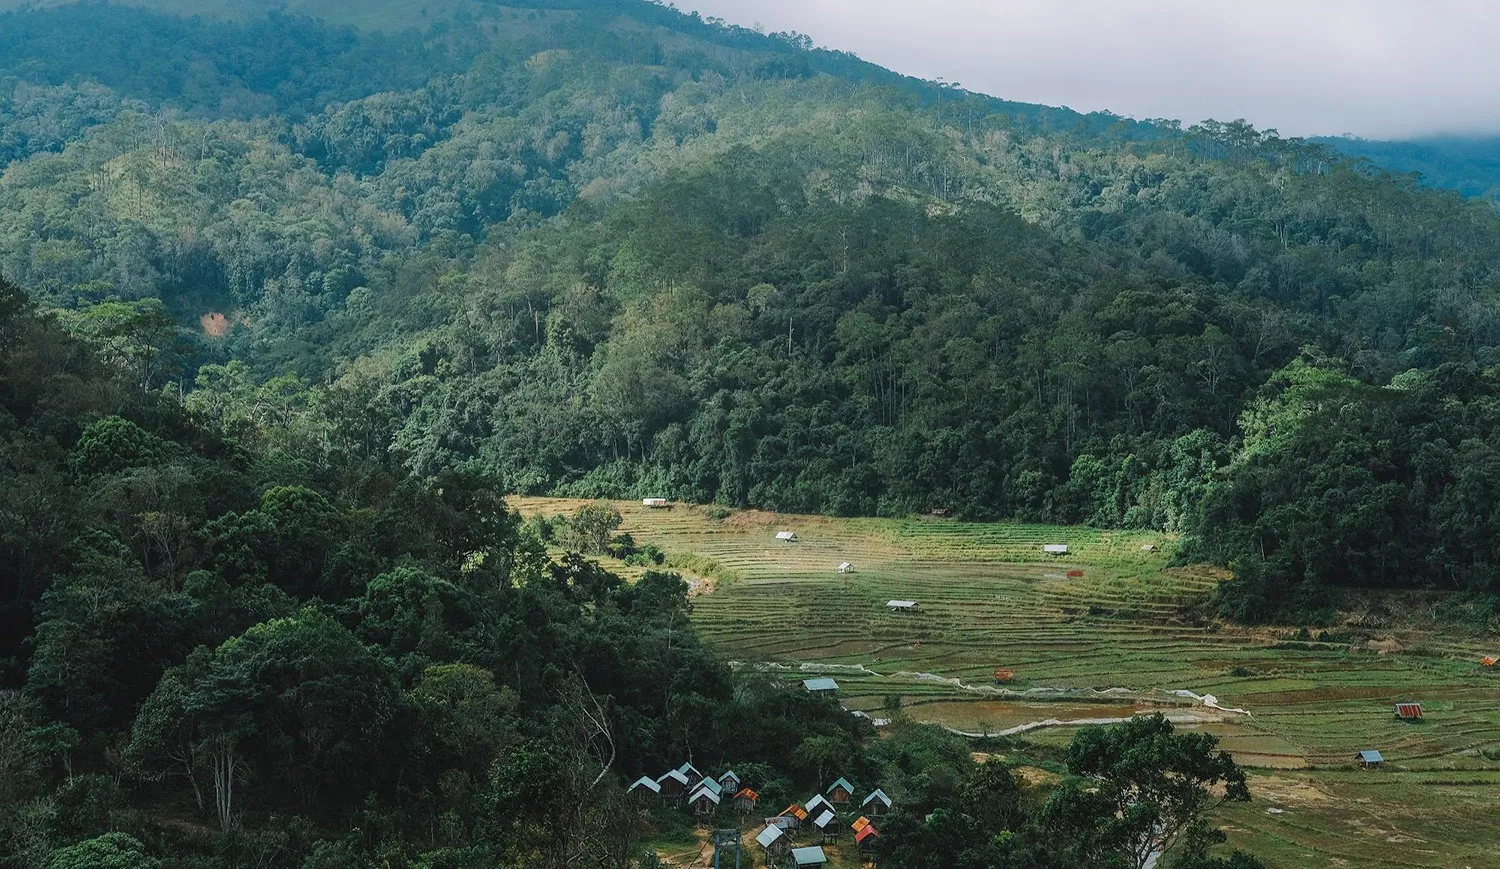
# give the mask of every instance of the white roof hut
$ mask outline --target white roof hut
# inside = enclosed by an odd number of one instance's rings
[[[1047,544],[1043,547],[1045,554],[1058,555],[1063,555],[1069,553],[1069,547],[1065,544]]]
[[[793,542],[797,541],[799,538],[795,531],[781,531],[776,534],[776,539],[780,541]]]
[[[906,600],[890,600],[887,604],[888,608],[893,612],[911,613],[919,610],[919,605],[916,601]]]
[[[649,508],[665,508],[670,504],[665,498],[645,498],[641,501],[643,506]]]
[[[841,562],[838,567],[838,572],[841,574],[851,574],[854,572],[854,568],[853,564],[847,561]]]

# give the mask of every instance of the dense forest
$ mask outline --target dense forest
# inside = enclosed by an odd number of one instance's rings
[[[975,766],[955,738],[911,724],[870,746],[867,721],[718,662],[692,636],[685,583],[666,572],[626,585],[505,511],[502,492],[673,499],[842,515],[952,514],[1176,531],[1188,556],[1234,568],[1215,607],[1246,622],[1321,615],[1350,587],[1436,587],[1496,600],[1500,568],[1492,506],[1500,492],[1500,217],[1489,200],[1436,190],[1323,143],[1284,139],[1240,121],[1184,127],[1019,104],[899,76],[795,34],[763,34],[641,0],[514,0],[390,10],[388,27],[367,30],[277,11],[225,18],[165,0],[151,10],[93,2],[0,13],[0,719],[0,864],[23,866],[628,866],[660,817],[621,796],[629,778],[682,761],[735,763],[779,800],[827,766],[895,782],[904,804],[883,843],[895,866],[1139,866],[1141,844],[1172,828],[1180,866],[1254,865],[1245,857],[1208,858],[1207,791],[1239,796],[1244,784],[1207,744],[1167,732],[1085,733],[1068,753],[1071,784],[1045,796],[1021,787],[1003,766]],[[1137,739],[1159,753],[1125,769],[1109,739]],[[1164,790],[1151,812],[1127,795]]]

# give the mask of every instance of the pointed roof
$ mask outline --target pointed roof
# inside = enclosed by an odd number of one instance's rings
[[[732,779],[737,784],[742,783],[740,778],[732,769],[726,771],[718,776],[718,780],[721,784],[725,782],[726,779]]]
[[[841,788],[850,794],[854,794],[854,787],[847,779],[840,777],[827,788],[825,793],[830,793],[837,789]]]
[[[831,805],[821,794],[813,796],[806,804],[807,814],[812,814],[821,806],[826,809],[831,809]]]
[[[892,807],[892,801],[888,795],[881,789],[877,788],[862,801],[861,806],[866,806],[875,800],[879,800],[888,808]]]
[[[661,783],[668,779],[673,779],[685,786],[689,783],[687,776],[679,770],[671,770],[659,777],[656,781]]]
[[[826,810],[813,822],[815,826],[821,829],[826,828],[836,820],[836,814],[831,810]]]
[[[1379,763],[1385,761],[1380,751],[1376,750],[1361,750],[1359,754],[1360,759],[1368,763]]]
[[[778,817],[787,816],[789,815],[797,818],[799,821],[807,819],[808,813],[799,804],[793,804],[779,814]]]
[[[773,826],[767,826],[756,838],[757,844],[764,848],[768,848],[778,840],[785,838],[785,834],[779,827]]]
[[[879,834],[877,828],[872,824],[868,824],[856,833],[855,838],[856,843],[862,844],[868,839],[874,837],[878,838]]]
[[[643,776],[627,788],[627,792],[632,792],[638,789],[643,788],[654,793],[660,793],[661,788],[657,781],[647,776]]]
[[[700,799],[706,797],[713,803],[718,806],[721,802],[721,797],[718,793],[706,787],[699,786],[690,796],[688,801],[691,803],[696,802]]]
[[[734,794],[734,799],[739,799],[744,798],[753,801],[758,800],[759,794],[755,791],[747,787]]]
[[[696,788],[702,788],[711,789],[717,795],[721,795],[724,789],[722,785],[714,779],[705,777],[695,785]]]
[[[679,767],[677,771],[682,773],[685,775],[690,772],[695,776],[702,778],[702,773],[697,770],[690,762],[686,762]]]
[[[823,849],[817,846],[793,849],[792,856],[795,866],[817,866],[826,865],[827,859]]]

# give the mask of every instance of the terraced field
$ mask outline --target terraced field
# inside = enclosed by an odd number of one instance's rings
[[[850,520],[740,512],[717,522],[697,506],[657,511],[621,502],[624,530],[715,580],[694,603],[699,631],[730,661],[796,678],[819,673],[837,678],[845,706],[877,716],[887,695],[900,695],[910,715],[969,733],[1016,733],[1038,743],[1065,743],[1076,724],[1162,710],[1183,725],[1213,731],[1254,775],[1256,802],[1224,812],[1233,840],[1279,866],[1500,867],[1500,814],[1487,810],[1500,796],[1500,675],[1481,672],[1476,660],[1495,638],[1413,632],[1376,637],[1389,654],[1379,654],[1364,642],[1300,640],[1283,633],[1198,623],[1183,616],[1183,602],[1209,591],[1220,579],[1210,571],[1164,569],[1175,541],[1150,533],[936,520]],[[511,501],[522,513],[567,513],[583,502],[524,498]],[[1390,709],[1397,700],[1421,701],[1428,720],[1416,725],[1394,721]],[[1350,762],[1356,751],[1376,747],[1389,759],[1385,770],[1363,773]],[[903,616],[886,611],[887,599],[916,599],[921,611]],[[1015,671],[1013,683],[997,687],[990,678],[997,666]],[[1068,544],[1067,556],[1044,556],[1044,544]],[[779,529],[798,533],[795,544],[774,539]],[[836,572],[843,560],[855,564],[852,575]]]

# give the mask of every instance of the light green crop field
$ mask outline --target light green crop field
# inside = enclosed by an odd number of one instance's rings
[[[1500,673],[1486,673],[1477,662],[1494,638],[1413,630],[1375,636],[1382,653],[1366,642],[1294,640],[1288,632],[1199,623],[1184,617],[1182,604],[1211,590],[1220,579],[1213,571],[1165,568],[1175,541],[1159,534],[1015,524],[974,524],[932,519],[840,519],[738,511],[717,522],[698,506],[655,511],[622,501],[623,531],[665,549],[692,579],[710,578],[695,601],[695,621],[706,640],[736,666],[763,667],[788,679],[833,675],[845,706],[878,716],[887,695],[899,695],[910,716],[971,733],[1015,733],[1040,744],[1066,743],[1077,724],[1161,710],[1186,727],[1212,731],[1252,775],[1253,802],[1221,812],[1232,841],[1277,866],[1431,867],[1500,867],[1500,814],[1490,810],[1500,795]],[[571,513],[582,501],[512,498],[523,515]],[[1427,720],[1404,724],[1392,716],[1395,701],[1421,701]],[[1374,748],[1388,758],[1383,770],[1360,771],[1352,760],[1358,750]],[[921,611],[903,615],[886,611],[888,599],[915,599]],[[1014,681],[999,687],[991,678],[996,667],[1014,670]],[[1045,556],[1044,544],[1068,544],[1065,556]],[[774,539],[780,529],[798,533],[794,544]],[[843,560],[855,565],[853,574],[837,573]],[[1216,697],[1218,709],[1196,698]]]

